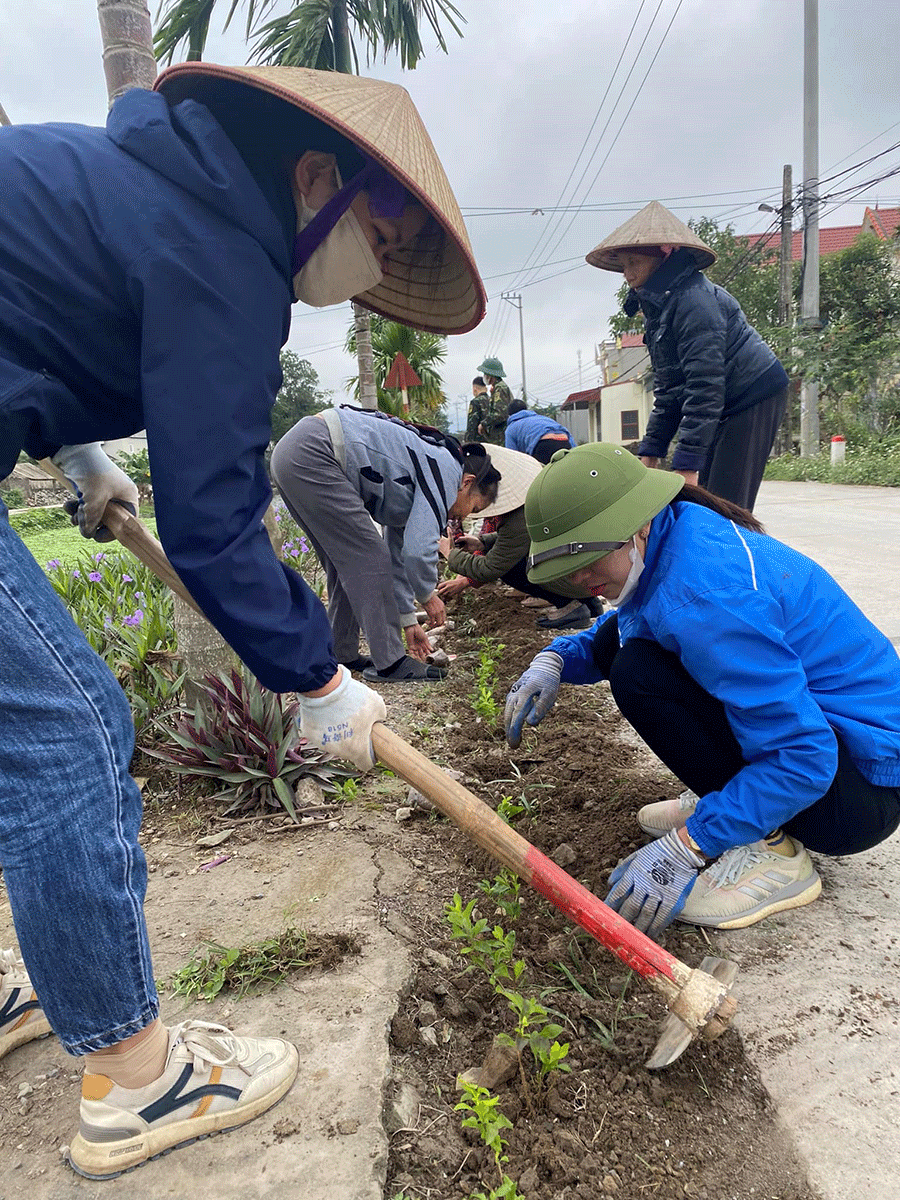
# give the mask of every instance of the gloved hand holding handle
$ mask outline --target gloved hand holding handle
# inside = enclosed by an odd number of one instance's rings
[[[512,687],[506,699],[504,714],[507,741],[513,749],[520,745],[524,723],[535,726],[547,715],[557,698],[563,666],[563,658],[554,651],[542,651],[536,655],[529,666]]]
[[[101,523],[107,504],[113,501],[123,504],[136,516],[139,508],[139,494],[136,485],[105,455],[100,442],[62,447],[51,460],[64,474],[78,494],[78,501],[67,501],[65,508],[79,528],[82,536],[103,542],[114,540],[112,535]]]
[[[340,682],[329,692],[315,696],[301,694],[298,721],[301,734],[313,746],[321,749],[327,757],[346,758],[361,770],[368,770],[375,764],[375,758],[372,746],[372,727],[378,721],[383,721],[387,714],[385,703],[378,693],[352,678],[348,669],[339,666]]]
[[[673,921],[683,907],[699,871],[705,867],[705,860],[688,847],[679,837],[677,829],[670,831],[629,856],[614,870],[610,878],[611,889],[605,902],[636,928],[654,939]]]

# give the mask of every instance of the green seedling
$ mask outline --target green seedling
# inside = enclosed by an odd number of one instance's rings
[[[521,903],[519,898],[520,882],[517,876],[511,871],[504,869],[492,881],[481,880],[478,885],[480,890],[493,900],[496,905],[508,919],[517,920],[521,913]]]
[[[478,1191],[471,1194],[469,1200],[526,1200],[518,1190],[516,1182],[504,1174],[499,1185],[488,1192]]]
[[[611,1049],[615,1046],[618,1035],[620,1023],[624,1021],[646,1019],[647,1013],[624,1013],[626,994],[633,978],[633,973],[629,971],[617,995],[614,998],[609,989],[598,981],[595,967],[591,969],[593,987],[589,989],[567,964],[561,962],[554,965],[564,977],[572,989],[585,998],[595,1001],[603,999],[607,1001],[615,999],[615,1006],[608,1025],[586,1010],[582,1016],[594,1028],[594,1035],[606,1049]],[[572,945],[570,945],[572,960],[576,968],[581,968],[582,964]]]
[[[457,892],[445,911],[452,938],[459,943],[459,953],[468,959],[467,971],[476,968],[484,969],[495,989],[499,979],[518,981],[525,968],[525,963],[521,960],[514,961],[515,932],[506,933],[500,925],[490,927],[487,919],[475,917],[475,899],[464,906]]]
[[[523,812],[527,811],[524,801],[524,796],[520,797],[523,803],[516,803],[511,796],[503,795],[498,805],[497,810],[498,815],[508,824],[512,824],[513,820]]]
[[[499,1097],[491,1095],[488,1089],[463,1080],[463,1099],[454,1107],[454,1111],[467,1113],[462,1122],[463,1127],[476,1129],[481,1139],[493,1154],[498,1173],[503,1177],[502,1164],[509,1160],[503,1152],[508,1142],[500,1135],[502,1131],[512,1128],[512,1122],[498,1109]]]
[[[194,953],[188,963],[170,978],[169,986],[173,995],[212,1001],[224,990],[233,991],[239,996],[262,987],[274,987],[293,971],[315,967],[332,967],[348,953],[359,953],[359,943],[351,935],[339,934],[324,936],[308,934],[290,926],[279,936],[258,943],[231,949],[210,941]]]
[[[338,796],[347,803],[352,803],[356,801],[359,793],[359,786],[358,782],[355,778],[349,777],[341,784],[336,785],[336,791]]]
[[[561,1043],[557,1040],[563,1032],[562,1026],[551,1021],[547,1008],[534,998],[498,985],[497,992],[505,997],[516,1019],[516,1032],[514,1036],[502,1033],[498,1036],[500,1041],[515,1048],[519,1053],[526,1044],[539,1068],[539,1079],[543,1081],[553,1071],[569,1072],[570,1066],[563,1061],[569,1052],[569,1043]]]
[[[477,714],[487,723],[492,725],[496,724],[500,711],[500,707],[494,695],[497,661],[494,655],[501,653],[506,647],[501,642],[495,645],[490,638],[482,637],[479,641],[479,661],[476,671],[476,688],[473,706]]]

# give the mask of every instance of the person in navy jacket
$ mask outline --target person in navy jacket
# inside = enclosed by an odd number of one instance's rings
[[[608,902],[639,928],[655,937],[674,919],[721,928],[739,928],[816,899],[822,886],[806,848],[827,856],[864,852],[890,836],[900,824],[900,660],[895,649],[821,566],[764,533],[753,515],[684,481],[682,475],[647,468],[623,448],[597,443],[558,453],[529,489],[525,514],[532,542],[528,577],[543,584],[565,578],[615,606],[587,631],[553,641],[514,685],[505,704],[509,744],[519,746],[524,724],[537,725],[551,710],[561,682],[584,684],[607,680],[617,705],[642,738],[690,791],[640,810],[637,822],[656,838],[615,870]]]
[[[54,460],[79,494],[76,518],[84,536],[107,538],[101,522],[108,502],[137,506],[137,489],[103,452],[101,443],[146,429],[159,535],[170,560],[199,606],[264,686],[299,693],[300,730],[309,742],[364,769],[373,764],[372,726],[386,715],[382,698],[336,664],[326,611],[302,579],[276,559],[262,521],[271,498],[264,457],[271,438],[270,413],[282,380],[279,358],[295,299],[319,307],[355,299],[405,324],[444,333],[469,330],[483,317],[484,297],[456,201],[408,94],[396,85],[331,72],[186,63],[163,72],[152,91],[130,90],[112,106],[105,129],[53,123],[0,129],[0,479],[9,474],[21,452]],[[271,1107],[292,1085],[299,1066],[297,1048],[281,1038],[239,1038],[220,1026],[188,1020],[170,1028],[162,1024],[143,911],[147,871],[138,840],[142,797],[128,770],[135,742],[131,712],[111,672],[92,650],[8,521],[0,503],[0,859],[21,949],[0,951],[0,1056],[52,1029],[68,1053],[85,1057],[80,1129],[68,1149],[71,1166],[89,1178],[110,1178],[182,1144],[242,1124]]]
[[[557,450],[574,447],[576,443],[569,430],[557,421],[528,409],[524,401],[515,399],[510,406],[505,435],[505,444],[507,448],[531,455],[545,465]]]

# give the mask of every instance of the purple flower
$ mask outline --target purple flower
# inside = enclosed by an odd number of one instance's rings
[[[126,583],[129,582],[133,582],[133,578],[129,575],[127,573],[123,573],[122,577],[122,581]]]
[[[292,548],[290,551],[290,556],[294,558],[298,557],[299,556],[299,552],[296,548]]]
[[[100,572],[93,571],[89,573],[87,578],[92,582],[98,582],[102,580],[102,576]]]
[[[94,555],[94,562],[100,562],[104,560],[106,556],[104,552],[99,552]]]
[[[133,627],[139,625],[142,623],[144,615],[141,609],[137,609],[133,615],[124,617],[124,625]]]
[[[74,578],[80,578],[80,571],[76,569],[72,571],[71,577]]]
[[[310,548],[304,539],[300,539],[300,545],[301,551],[305,554],[310,552]]]
[[[60,559],[55,558],[48,561],[46,565],[46,570],[54,570],[60,567]]]

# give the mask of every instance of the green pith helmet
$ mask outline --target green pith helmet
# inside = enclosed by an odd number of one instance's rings
[[[493,377],[502,379],[506,377],[502,362],[498,358],[492,357],[487,357],[477,369],[479,373],[491,375]]]
[[[557,451],[529,489],[525,505],[526,522],[531,541],[527,575],[531,582],[543,584],[566,577],[600,559],[626,541],[664,508],[685,484],[683,475],[645,467],[632,453],[620,447],[602,443],[588,443],[572,449]]]

